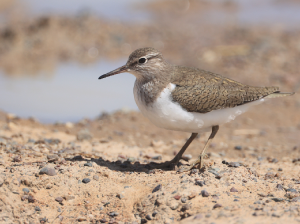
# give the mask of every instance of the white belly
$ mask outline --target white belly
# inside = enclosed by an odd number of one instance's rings
[[[233,120],[239,115],[245,112],[252,106],[256,105],[264,101],[264,99],[262,99],[232,108],[221,109],[212,111],[207,113],[188,112],[182,108],[179,104],[171,101],[171,93],[175,86],[174,84],[169,84],[162,92],[155,102],[151,104],[146,106],[144,102],[138,95],[137,88],[135,84],[134,91],[134,95],[136,103],[143,115],[147,117],[154,124],[159,127],[171,130],[187,132],[193,133],[197,133],[207,131],[214,125],[220,125],[229,122]]]

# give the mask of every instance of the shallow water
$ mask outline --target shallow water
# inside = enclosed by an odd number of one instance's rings
[[[33,78],[27,76],[23,76],[16,78],[10,76],[6,76],[0,73],[0,102],[1,108],[7,112],[15,114],[22,117],[27,117],[32,116],[45,123],[59,121],[63,122],[70,121],[78,121],[84,117],[93,118],[97,116],[104,111],[111,112],[122,108],[137,109],[133,96],[133,87],[135,78],[132,74],[124,73],[101,80],[97,80],[99,76],[112,70],[126,63],[126,59],[112,62],[102,61],[96,64],[88,66],[82,66],[72,63],[63,64],[58,67],[53,75],[43,73]]]

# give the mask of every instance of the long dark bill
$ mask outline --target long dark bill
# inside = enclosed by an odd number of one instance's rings
[[[114,70],[99,77],[98,79],[102,79],[107,77],[121,73],[126,72],[128,68],[127,67],[126,65],[123,66],[118,68]]]

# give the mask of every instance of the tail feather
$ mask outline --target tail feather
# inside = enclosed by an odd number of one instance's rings
[[[280,91],[276,92],[270,94],[265,97],[266,98],[275,98],[289,96],[295,94],[294,92],[285,93],[283,92],[278,92]]]

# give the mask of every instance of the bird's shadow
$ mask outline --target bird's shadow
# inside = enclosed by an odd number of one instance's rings
[[[173,171],[182,172],[182,169],[179,169],[184,166],[185,165],[179,162],[178,167],[172,166],[167,166],[166,164],[167,162],[158,163],[152,162],[145,164],[140,163],[139,161],[132,163],[128,161],[120,161],[122,160],[113,161],[105,160],[101,157],[97,158],[98,159],[92,158],[90,159],[84,158],[81,156],[76,156],[72,158],[65,158],[66,161],[73,161],[71,162],[80,161],[93,162],[100,166],[106,167],[111,170],[123,172],[139,172],[150,173],[154,171],[155,169],[159,169],[165,171]]]

